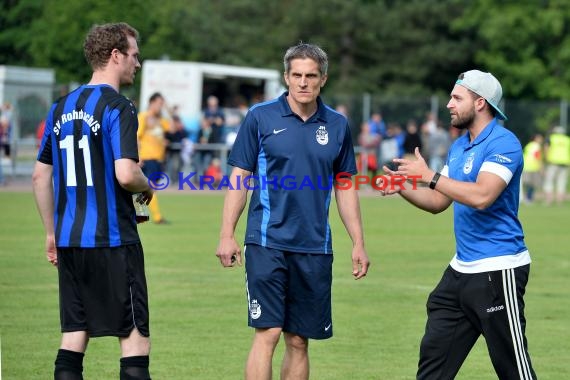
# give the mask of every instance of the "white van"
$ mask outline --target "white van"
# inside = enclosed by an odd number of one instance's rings
[[[169,109],[176,107],[177,113],[181,118],[186,128],[192,135],[198,131],[201,114],[208,96],[214,95],[219,98],[219,103],[226,115],[226,126],[230,128],[241,122],[240,114],[244,111],[239,110],[240,105],[247,108],[256,103],[278,97],[284,90],[282,83],[282,73],[276,70],[205,63],[161,60],[145,60],[142,66],[140,101],[138,107],[141,111],[147,109],[149,97],[156,92],[160,92],[163,96]]]

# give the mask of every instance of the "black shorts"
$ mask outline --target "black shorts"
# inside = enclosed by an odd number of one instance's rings
[[[90,337],[108,336],[127,337],[135,327],[144,336],[149,337],[149,319],[147,290],[142,245],[138,244],[107,248],[58,248],[58,264],[61,332],[86,331]]]

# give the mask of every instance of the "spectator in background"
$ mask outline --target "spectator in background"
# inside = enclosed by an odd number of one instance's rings
[[[374,111],[371,115],[368,121],[368,129],[370,134],[373,135],[379,136],[379,143],[375,151],[377,162],[383,162],[382,157],[384,156],[384,152],[382,152],[382,143],[384,139],[388,138],[388,129],[382,115],[380,111]]]
[[[535,190],[540,187],[541,181],[543,157],[542,153],[544,137],[540,134],[535,134],[530,142],[524,147],[523,154],[524,163],[523,174],[523,188],[525,189],[523,201],[527,203],[533,203]]]
[[[209,149],[203,149],[202,145],[210,143],[211,139],[212,132],[212,128],[211,124],[204,119],[201,120],[200,129],[197,138],[197,148],[194,152],[193,158],[195,169],[198,175],[203,175],[205,170],[209,164],[213,156],[214,152]]]
[[[350,112],[347,106],[346,105],[341,103],[342,104],[338,104],[335,108],[336,113],[337,112],[346,118],[348,122],[349,126],[352,126],[352,122],[350,116]],[[379,146],[376,150],[376,160],[378,156],[377,152],[379,148]]]
[[[223,142],[225,116],[223,112],[219,106],[219,101],[217,97],[212,95],[207,98],[207,105],[203,113],[203,119],[206,124],[210,127],[210,133],[208,139],[208,143],[214,144]],[[215,157],[219,155],[215,153]]]
[[[147,111],[139,113],[138,118],[139,125],[137,134],[139,149],[139,163],[145,176],[152,180],[154,178],[156,181],[155,173],[162,173],[164,170],[164,164],[167,141],[164,135],[170,130],[169,121],[162,116],[162,110],[164,106],[164,98],[160,93],[156,92],[150,96],[149,103]],[[169,224],[162,216],[158,202],[158,197],[155,195],[149,205],[152,221],[157,224]]]
[[[445,129],[442,123],[438,121],[435,131],[429,134],[428,141],[428,146],[429,168],[434,171],[438,172],[443,168],[446,158],[448,150],[451,144],[451,139],[449,133]]]
[[[3,157],[10,158],[10,143],[12,124],[12,108],[10,103],[6,102],[0,109],[0,186],[5,185],[4,181],[2,163]]]
[[[389,126],[387,130],[385,137],[381,137],[379,153],[380,153],[379,164],[382,165],[390,165],[392,159],[400,157],[400,148],[398,144],[398,139],[394,138],[396,130],[395,131],[394,125]]]
[[[422,123],[421,129],[426,131],[428,134],[434,133],[437,127],[437,119],[436,115],[432,112],[427,112],[425,118],[423,125]]]
[[[3,170],[3,154],[0,153],[0,186],[4,186],[5,182],[4,183]],[[0,148],[1,148],[3,132],[3,126],[0,120]]]
[[[336,111],[347,118],[348,120],[348,109],[346,105],[342,104],[338,104],[335,108]]]
[[[430,156],[429,151],[430,153],[430,137],[431,135],[424,124],[419,125],[421,126],[419,131],[422,143],[422,148],[420,151],[423,157],[429,162]]]
[[[404,155],[404,143],[406,135],[399,123],[391,123],[388,128],[389,134],[394,141],[395,139],[397,150],[397,155],[394,157],[402,158]]]
[[[378,111],[374,112],[373,112],[368,122],[370,134],[382,136],[380,137],[386,137],[387,133],[387,128],[384,120],[382,114]]]
[[[248,111],[248,104],[245,97],[241,95],[235,97],[234,103],[235,107],[229,114],[226,114],[225,125],[226,132],[225,133],[224,142],[230,149],[235,141],[240,127]]]
[[[2,158],[0,154],[0,186],[4,186],[5,184],[3,174],[3,167]]]
[[[38,124],[36,128],[36,148],[39,149],[44,134],[45,128],[46,119],[42,119]]]
[[[565,198],[569,167],[570,165],[570,138],[566,134],[564,128],[560,126],[555,126],[545,144],[546,167],[544,188],[545,196],[545,204],[551,205],[555,197],[557,202],[560,205]],[[553,193],[556,185],[556,194]]]
[[[189,169],[193,167],[192,156],[193,158],[194,150],[194,143],[190,137],[189,137],[184,140],[183,141],[181,154],[182,164],[182,170],[185,170],[185,167]]]
[[[223,177],[223,171],[221,167],[221,160],[218,158],[213,158],[204,173],[205,178],[206,177],[210,177],[214,179],[213,185],[215,188],[219,184]]]
[[[171,107],[166,107],[167,111],[171,117],[172,118],[176,117],[180,117],[179,112],[179,107],[178,105],[174,105]]]
[[[179,116],[174,115],[170,124],[170,129],[165,134],[165,138],[167,142],[166,151],[166,160],[167,172],[172,182],[175,183],[178,181],[178,173],[183,170],[184,163],[182,157],[182,150],[187,140],[188,135]]]
[[[7,124],[2,111],[2,109],[0,106],[0,148],[1,152],[0,157],[4,156],[3,151],[4,153],[4,144],[6,137],[5,137],[7,133]]]
[[[5,157],[11,157],[11,135],[12,131],[13,115],[12,106],[10,102],[5,102],[1,109],[0,122],[0,147],[3,151]]]
[[[422,150],[422,140],[418,128],[417,123],[412,118],[407,122],[405,135],[403,145],[403,149],[404,157],[409,158],[415,158],[414,152],[416,147]]]
[[[431,151],[430,144],[430,138],[435,132],[438,121],[437,119],[437,115],[431,112],[426,112],[424,122],[420,126],[420,133],[422,140],[422,148],[420,151],[426,162],[429,162],[431,158],[430,151]]]
[[[463,136],[466,132],[463,130],[461,130],[452,126],[451,126],[448,131],[450,138],[451,143],[455,142],[459,137]]]
[[[380,135],[370,133],[370,123],[362,123],[361,131],[358,137],[358,145],[362,148],[358,163],[359,171],[363,171],[365,167],[368,174],[371,173],[373,178],[377,174],[378,166],[376,153],[380,142]]]
[[[241,95],[237,97],[237,103],[236,101],[238,111],[241,118],[237,127],[236,132],[240,131],[239,130],[239,127],[245,118],[249,109],[249,106],[247,101],[246,98]]]
[[[217,97],[211,94],[206,101],[206,107],[203,111],[203,113],[197,139],[197,144],[218,144],[225,143],[223,130],[225,122],[225,116],[219,105],[219,101]],[[220,156],[219,151],[208,149],[207,150],[201,149],[198,145],[195,155],[196,170],[200,176],[205,170],[210,163],[212,158]]]

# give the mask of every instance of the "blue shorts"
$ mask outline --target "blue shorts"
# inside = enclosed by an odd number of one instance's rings
[[[333,255],[327,254],[307,254],[291,252],[254,245],[247,245],[245,251],[246,287],[248,302],[248,325],[255,328],[266,328],[281,327],[286,332],[312,339],[326,339],[332,337],[331,295]]]

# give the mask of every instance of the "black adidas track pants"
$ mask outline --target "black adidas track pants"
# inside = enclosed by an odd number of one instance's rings
[[[527,341],[525,336],[524,295],[530,268],[530,264],[516,268],[489,272],[470,274],[460,273],[448,266],[440,282],[430,295],[427,302],[427,311],[428,317],[425,333],[421,343],[419,366],[417,376],[417,380],[439,380],[454,379],[466,357],[480,335],[484,336],[495,371],[500,380],[532,380],[536,378],[527,349]]]

